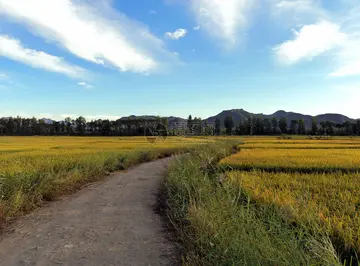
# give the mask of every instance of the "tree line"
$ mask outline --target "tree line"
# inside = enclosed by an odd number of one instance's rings
[[[297,120],[292,120],[288,121],[285,117],[278,119],[275,117],[270,118],[256,117],[251,117],[246,120],[241,120],[239,124],[235,126],[232,116],[227,116],[224,120],[224,129],[223,133],[228,135],[232,134],[237,135],[277,135],[281,134],[304,135],[360,135],[360,119],[356,120],[356,122],[345,121],[344,123],[335,123],[331,121],[323,121],[319,123],[316,118],[312,118],[311,124],[311,128],[307,128],[303,119]],[[215,124],[218,128],[220,124],[220,119],[216,119]]]
[[[84,117],[80,116],[79,118],[73,119],[69,117],[64,119],[64,121],[54,121],[48,122],[44,119],[28,118],[24,118],[18,117],[0,118],[0,135],[42,135],[85,136],[133,136],[144,135],[148,126],[149,126],[149,121],[145,119],[136,119],[122,120],[120,119],[115,121],[98,119],[96,120],[87,121]],[[150,121],[152,123],[160,123],[166,126],[167,124],[167,119],[159,117]]]
[[[115,121],[105,120],[100,119],[88,121],[82,116],[75,119],[65,117],[64,121],[54,121],[48,122],[43,119],[15,117],[4,118],[0,118],[0,135],[52,135],[103,136],[139,136],[147,134],[147,129],[151,128],[148,132],[156,132],[161,123],[161,129],[166,128],[168,135],[273,135],[288,134],[305,135],[309,134],[314,135],[360,135],[360,119],[354,122],[348,121],[338,124],[330,121],[326,121],[318,123],[314,117],[311,122],[311,127],[306,127],[304,119],[289,121],[285,118],[278,119],[274,117],[270,118],[264,118],[260,116],[250,118],[242,120],[236,125],[232,116],[225,117],[222,128],[220,119],[218,118],[212,123],[190,115],[186,121],[178,122],[169,124],[168,118],[162,117],[158,117],[149,119],[137,118],[119,119]]]

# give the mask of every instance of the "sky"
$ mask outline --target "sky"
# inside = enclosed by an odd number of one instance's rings
[[[244,109],[250,112],[270,114],[278,110],[292,111],[313,115],[328,113],[341,113],[352,118],[360,118],[360,0],[130,0],[0,0],[0,116],[16,116],[60,119],[82,115],[88,119],[116,119],[127,115],[194,116],[206,118],[228,109]]]

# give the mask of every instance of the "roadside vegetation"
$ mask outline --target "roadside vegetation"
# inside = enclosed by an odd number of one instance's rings
[[[178,232],[184,247],[183,264],[188,265],[341,265],[328,235],[326,231],[317,230],[317,225],[299,226],[284,219],[282,209],[276,204],[272,202],[263,203],[254,201],[239,181],[229,178],[223,167],[217,163],[232,153],[234,142],[227,141],[210,145],[197,150],[174,161],[169,169],[169,176],[166,180],[166,186],[168,213],[170,220]]]
[[[360,144],[360,138],[336,138],[323,140],[299,138],[286,139],[275,137],[246,137],[243,144],[237,146],[238,152],[234,154],[232,146],[236,138],[220,141],[207,147],[203,147],[175,161],[169,170],[169,176],[166,182],[168,201],[168,214],[185,247],[183,259],[185,265],[359,265],[360,243],[359,189],[360,179],[360,151],[352,147]]]
[[[150,161],[155,159],[189,151],[201,144],[214,141],[191,138],[168,138],[164,141],[151,144],[143,137],[32,137],[0,137],[0,225],[4,223],[10,218],[31,210],[40,205],[44,201],[53,199],[61,195],[75,191],[88,182],[96,181],[113,171],[123,170],[140,163]]]

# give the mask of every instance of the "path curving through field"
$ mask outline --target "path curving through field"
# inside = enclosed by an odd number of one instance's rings
[[[20,219],[9,227],[0,237],[0,265],[97,265],[174,265],[177,258],[175,245],[168,237],[161,216],[154,212],[154,208],[157,198],[157,194],[170,159],[168,158],[140,165],[122,173],[113,174],[105,181],[91,185],[70,196],[65,197]]]

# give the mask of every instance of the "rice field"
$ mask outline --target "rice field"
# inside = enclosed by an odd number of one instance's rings
[[[284,220],[291,224],[306,228],[313,232],[329,235],[335,248],[345,265],[358,265],[359,260],[357,258],[360,253],[360,198],[359,194],[360,184],[360,138],[338,138],[330,140],[316,140],[300,139],[283,140],[276,138],[245,138],[245,144],[239,146],[240,152],[223,159],[220,164],[230,170],[226,174],[232,183],[240,186],[252,201],[258,204],[267,206],[274,205],[278,207]]]
[[[273,173],[261,171],[244,172],[236,171],[229,173],[231,180],[240,184],[243,188],[249,192],[249,196],[257,202],[265,204],[275,204],[281,207],[285,218],[289,223],[294,222],[300,223],[306,226],[311,226],[313,222],[318,223],[320,227],[316,230],[325,230],[328,234],[332,236],[337,245],[344,245],[345,249],[355,248],[359,253],[360,249],[360,197],[359,193],[360,187],[360,173],[352,174],[345,174],[339,173],[329,174]]]
[[[351,143],[316,143],[312,142],[308,143],[304,142],[294,142],[290,143],[286,142],[288,143],[246,143],[243,145],[238,146],[241,148],[252,149],[264,149],[268,148],[275,149],[359,149],[360,147],[360,143],[355,143],[357,142]]]
[[[244,148],[238,153],[222,160],[221,164],[229,166],[238,169],[259,169],[275,171],[292,171],[311,172],[315,171],[320,172],[333,172],[337,171],[352,172],[360,171],[360,149],[290,149],[275,149],[271,148],[257,149],[248,149]]]
[[[215,140],[208,140],[196,138],[189,138],[169,137],[164,141],[149,143],[145,137],[38,137],[0,137],[0,224],[6,219],[31,210],[37,207],[44,200],[49,200],[77,189],[86,183],[98,180],[110,172],[125,169],[135,164],[147,161],[192,149],[201,144],[214,142]]]

